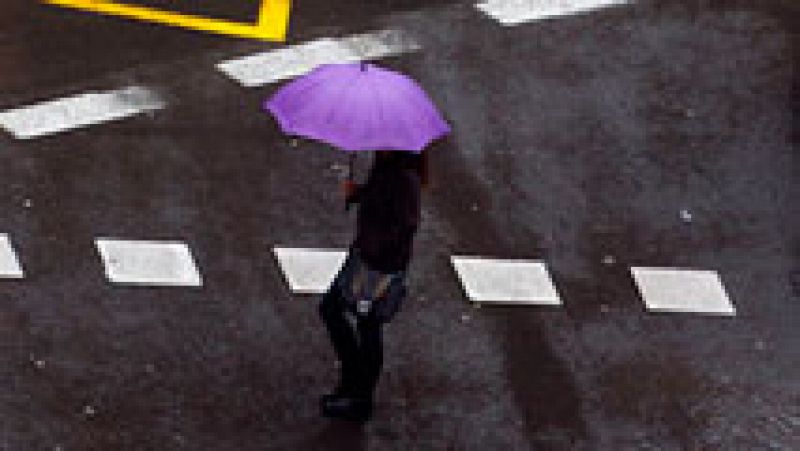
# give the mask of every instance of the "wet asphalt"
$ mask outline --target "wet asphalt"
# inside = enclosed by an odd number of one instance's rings
[[[338,183],[343,154],[309,141],[293,147],[259,106],[278,86],[244,89],[213,68],[220,60],[285,45],[232,39],[47,7],[20,0],[5,0],[0,25],[0,109],[89,90],[142,84],[157,90],[170,104],[160,112],[25,142],[0,133],[0,232],[10,234],[26,270],[26,280],[0,283],[0,449],[797,449],[800,445],[800,360],[796,143],[796,6],[788,1],[639,1],[635,5],[504,28],[465,2],[294,2],[287,44],[390,27],[404,28],[422,44],[423,50],[377,62],[413,76],[424,86],[453,126],[453,134],[430,148],[432,186],[423,194],[423,222],[415,242],[410,299],[385,334],[386,357],[374,421],[362,429],[320,418],[316,399],[335,382],[334,358],[315,308],[319,298],[290,292],[271,253],[272,246],[345,248],[351,240],[355,213],[344,214]],[[97,236],[183,240],[190,245],[205,279],[203,288],[121,288],[107,283],[92,243]],[[449,255],[545,259],[564,302],[563,307],[471,307],[450,266]],[[735,317],[647,312],[629,274],[629,266],[674,266],[717,270],[738,312]],[[199,2],[183,5],[181,11],[247,19],[253,2]],[[358,159],[357,178],[366,175],[369,158]],[[691,224],[680,220],[680,209],[692,211]]]

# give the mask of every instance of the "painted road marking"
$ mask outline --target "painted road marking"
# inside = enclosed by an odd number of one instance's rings
[[[227,75],[246,87],[255,87],[306,74],[319,65],[330,63],[341,63],[354,62],[385,57],[415,51],[421,48],[411,36],[399,30],[384,30],[376,32],[367,33],[344,38],[323,38],[305,43],[220,62],[216,67]]]
[[[11,244],[9,236],[6,234],[0,234],[0,279],[21,279],[25,276],[16,254]]]
[[[135,86],[117,90],[95,93],[88,93],[0,112],[0,126],[19,139],[31,139],[91,125],[119,119],[146,112],[163,108],[166,104],[157,94],[143,87]]]
[[[97,238],[96,244],[104,265],[106,277],[111,283],[156,286],[202,286],[202,280],[189,248],[184,242],[127,240],[103,238]]]
[[[561,16],[578,14],[597,9],[628,4],[633,0],[487,0],[476,5],[477,8],[506,26],[515,25],[531,21],[539,20]]]
[[[663,311],[713,314],[724,315],[735,315],[735,309],[728,297],[718,274],[714,271],[668,268],[632,267],[631,272],[648,309]]]
[[[562,303],[544,262],[534,260],[501,260],[478,257],[451,256],[451,262],[469,299],[476,302],[484,303],[514,305],[558,305]]]
[[[273,252],[292,291],[296,293],[319,294],[326,292],[346,259],[347,251],[319,249],[274,247]]]
[[[237,37],[278,41],[284,41],[288,24],[291,0],[262,0],[258,18],[256,24],[251,24],[187,14],[108,0],[41,0],[45,3],[58,6],[111,15],[119,16],[131,19]]]

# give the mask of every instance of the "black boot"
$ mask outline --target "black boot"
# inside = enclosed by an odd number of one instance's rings
[[[371,418],[373,407],[372,399],[363,397],[347,396],[342,395],[328,398],[327,400],[323,399],[322,406],[322,412],[324,416],[331,418],[337,418],[360,423],[364,423]]]
[[[323,405],[334,401],[340,398],[352,396],[352,392],[348,390],[340,385],[335,388],[331,393],[322,395],[321,397],[321,401]]]
[[[357,382],[356,369],[353,369],[348,365],[343,364],[341,368],[339,382],[332,392],[332,393],[323,395],[321,398],[323,404],[331,401],[343,396],[355,396],[357,393]]]
[[[323,397],[322,404],[322,412],[324,416],[332,418],[338,418],[362,423],[368,421],[372,415],[373,405],[373,400],[372,391],[363,389],[365,385],[362,378],[357,377],[354,379],[343,379],[343,384],[341,392]]]

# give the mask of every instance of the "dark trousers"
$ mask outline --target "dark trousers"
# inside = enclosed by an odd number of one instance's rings
[[[382,331],[381,322],[372,314],[365,317],[358,317],[355,330],[345,316],[344,301],[336,284],[333,284],[323,296],[319,308],[320,315],[328,331],[335,352],[341,364],[341,377],[339,389],[344,394],[361,397],[372,398],[381,371],[383,360]]]

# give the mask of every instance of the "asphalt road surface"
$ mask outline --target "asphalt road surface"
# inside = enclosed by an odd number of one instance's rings
[[[0,280],[0,450],[237,449],[800,449],[800,306],[798,302],[796,28],[798,8],[792,1],[643,1],[507,26],[468,2],[294,2],[286,43],[250,41],[52,7],[25,0],[4,0],[0,17],[0,112],[91,91],[144,86],[164,101],[163,109],[24,140],[0,128],[0,233],[9,236],[26,276]],[[411,268],[411,297],[385,333],[386,356],[374,420],[362,429],[319,417],[318,399],[335,381],[334,357],[317,314],[318,296],[292,293],[272,253],[272,247],[346,248],[353,234],[354,212],[344,213],[337,168],[347,161],[341,153],[310,141],[293,145],[259,106],[281,83],[245,88],[215,68],[220,61],[328,37],[337,38],[388,28],[403,30],[421,49],[373,60],[418,79],[453,126],[453,134],[430,148],[432,187],[423,194],[423,216]],[[450,264],[452,254],[546,261],[563,303],[558,306],[472,306]],[[129,287],[108,282],[93,242],[98,236],[181,241],[189,245],[203,277],[202,287]],[[631,276],[630,267],[699,268],[718,272],[736,315],[649,310]],[[204,1],[180,5],[181,11],[249,21],[254,2]],[[359,156],[356,176],[363,179],[370,160]]]

